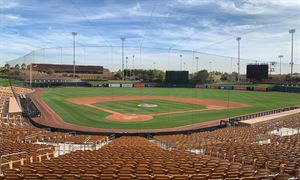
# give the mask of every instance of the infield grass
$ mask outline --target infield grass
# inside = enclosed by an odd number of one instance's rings
[[[127,129],[147,129],[168,128],[225,118],[245,114],[263,111],[300,104],[300,94],[289,93],[269,92],[237,91],[215,90],[205,89],[183,88],[100,88],[50,88],[45,90],[42,95],[42,99],[67,122],[82,125],[93,127]],[[65,100],[69,98],[76,98],[90,96],[169,96],[193,98],[200,98],[226,100],[244,103],[252,106],[250,107],[240,109],[218,110],[210,110],[199,112],[193,112],[189,113],[158,116],[151,120],[142,122],[118,122],[106,120],[105,117],[109,114],[100,110],[85,106],[72,104],[72,103]]]
[[[94,104],[94,105],[110,109],[117,112],[131,114],[153,114],[169,112],[182,111],[201,109],[206,108],[203,106],[187,103],[178,102],[172,101],[162,100],[158,100],[152,99],[154,100],[132,100],[126,101],[106,102],[102,102]],[[137,106],[142,104],[153,104],[158,106],[156,107],[145,107]]]

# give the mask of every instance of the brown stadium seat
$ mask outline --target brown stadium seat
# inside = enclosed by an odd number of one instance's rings
[[[117,179],[117,175],[113,174],[101,174],[100,177],[101,180],[112,180]]]
[[[80,178],[82,180],[98,180],[100,177],[96,175],[81,175]]]
[[[23,177],[25,179],[29,179],[33,180],[34,179],[38,180],[39,179],[43,179],[43,175],[37,174],[24,174]]]
[[[187,175],[173,175],[172,178],[172,180],[189,180],[189,176]]]
[[[43,177],[43,179],[48,180],[62,179],[60,178],[63,176],[56,174],[44,174]]]
[[[208,179],[208,175],[200,174],[198,175],[191,175],[190,180],[204,180]]]
[[[71,180],[80,179],[80,175],[72,174],[63,174],[61,178],[64,180]]]
[[[155,175],[154,177],[153,175],[153,180],[171,180],[171,176],[165,175]]]
[[[148,174],[136,174],[135,177],[136,175],[136,179],[141,180],[151,180],[152,178],[152,176]]]

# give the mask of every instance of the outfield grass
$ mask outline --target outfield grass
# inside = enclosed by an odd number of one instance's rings
[[[94,104],[94,105],[102,107],[113,110],[114,111],[122,113],[135,114],[152,114],[168,112],[183,111],[197,109],[202,109],[206,107],[198,105],[187,103],[178,102],[172,101],[162,100],[158,100],[152,99],[154,100],[133,100],[127,101],[107,102],[101,102]],[[159,105],[156,107],[139,107],[140,104],[152,104]]]
[[[0,78],[0,86],[7,87],[5,86],[10,86],[9,82],[7,78]]]
[[[213,120],[251,113],[300,104],[300,94],[287,93],[271,92],[236,91],[213,90],[207,89],[181,88],[110,88],[50,88],[45,90],[42,95],[42,99],[47,102],[49,106],[53,108],[66,122],[93,127],[129,129],[145,129],[168,128]],[[85,106],[81,105],[76,105],[66,101],[67,98],[72,98],[90,96],[125,96],[145,96],[149,95],[154,96],[167,96],[201,98],[227,100],[239,102],[251,105],[251,107],[240,109],[221,110],[217,111],[210,110],[206,111],[181,114],[176,114],[156,117],[150,121],[138,122],[120,122],[110,121],[105,119],[108,113]]]

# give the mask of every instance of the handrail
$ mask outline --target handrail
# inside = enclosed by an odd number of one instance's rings
[[[237,119],[238,121],[245,120],[253,118],[253,116],[255,116],[259,117],[267,115],[276,114],[282,112],[290,111],[292,110],[299,109],[300,107],[299,105],[295,105],[295,106],[284,107],[275,109],[272,109],[270,110],[257,112],[243,115],[231,117],[230,119]],[[246,119],[243,119],[244,118]]]
[[[88,143],[88,142],[91,138],[91,136],[89,136],[82,142],[84,143]]]
[[[41,134],[41,132],[37,132],[39,133],[29,135],[24,137],[24,140],[30,139],[37,136],[37,135]]]
[[[0,176],[2,173],[2,159],[6,157],[18,155],[23,154],[27,154],[27,152],[25,151],[20,152],[14,153],[2,155],[0,157]]]
[[[41,148],[36,150],[36,152],[42,151],[45,150],[51,150],[53,148],[51,147],[44,147],[46,148]]]

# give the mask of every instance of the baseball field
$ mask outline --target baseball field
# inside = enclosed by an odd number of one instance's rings
[[[300,95],[291,93],[267,92],[235,91],[186,88],[51,88],[44,89],[40,95],[42,100],[66,122],[78,125],[102,128],[131,129],[152,129],[171,128],[220,119],[251,113],[263,111],[300,104]]]

